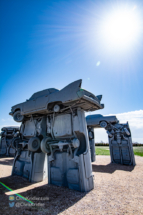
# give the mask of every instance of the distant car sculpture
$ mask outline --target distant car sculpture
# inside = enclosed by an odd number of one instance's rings
[[[82,80],[78,80],[70,84],[66,87],[59,91],[54,89],[45,90],[35,94],[26,102],[13,106],[11,114],[16,121],[22,121],[20,132],[20,138],[15,138],[13,141],[13,145],[17,152],[14,162],[12,174],[20,175],[27,178],[31,181],[40,181],[48,175],[48,183],[60,186],[66,186],[72,189],[83,191],[88,191],[94,188],[92,171],[90,149],[86,121],[84,111],[91,111],[101,109],[105,106],[100,103],[102,96],[96,96],[85,90],[81,89]],[[46,172],[47,168],[48,165],[48,173]],[[46,159],[48,159],[48,164],[46,160]]]
[[[12,142],[14,138],[19,136],[19,127],[17,126],[5,126],[7,127],[3,127],[1,130],[0,137],[1,135],[0,146],[0,155],[9,156],[14,156],[16,151],[15,150],[12,146]]]
[[[135,161],[132,142],[131,133],[128,122],[125,124],[120,124],[118,123],[114,125],[110,124],[106,127],[107,132],[109,141],[110,153],[111,157],[111,161],[112,163],[116,163],[135,166]]]
[[[90,115],[86,117],[87,126],[89,135],[90,148],[91,152],[91,161],[95,161],[95,146],[94,133],[93,129],[96,128],[105,128],[107,131],[109,142],[110,154],[112,163],[116,163],[130,165],[135,165],[135,160],[133,151],[133,147],[132,142],[131,133],[128,122],[125,124],[120,124],[116,116],[104,116],[97,114],[94,115]]]
[[[94,128],[106,128],[110,123],[115,124],[119,122],[117,118],[115,117],[117,116],[103,116],[99,114],[94,114],[96,115],[90,115],[86,116],[86,120],[87,124],[88,132],[90,147],[91,158],[91,162],[94,162],[96,160],[95,155],[96,157],[95,150],[95,143],[94,132]]]
[[[88,115],[86,118],[86,119],[88,126],[95,128],[106,128],[109,123],[116,124],[114,123],[118,123],[118,118],[117,120],[116,116],[103,116],[99,114],[94,114],[96,115]]]

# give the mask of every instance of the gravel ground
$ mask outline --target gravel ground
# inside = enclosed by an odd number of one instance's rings
[[[36,215],[47,214],[115,214],[143,214],[143,157],[135,156],[136,162],[137,165],[134,168],[130,166],[124,166],[116,164],[110,164],[110,156],[96,156],[96,162],[92,163],[94,178],[95,188],[91,191],[87,193],[82,193],[64,188],[51,185],[48,185],[46,180],[42,182],[33,184],[29,183],[26,179],[18,176],[10,176],[12,167],[13,158],[0,158],[0,181],[21,195],[27,198],[40,197],[46,197],[50,200],[33,200],[34,203],[39,203],[44,205],[38,206],[31,206],[9,207],[9,195],[13,193],[4,187],[0,183],[0,215],[4,215],[9,214],[13,215],[30,214]],[[26,204],[29,202],[23,200],[21,201],[15,200],[15,205],[19,203]]]

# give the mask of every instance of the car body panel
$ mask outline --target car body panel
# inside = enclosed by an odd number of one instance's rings
[[[33,100],[29,100],[23,103],[22,110],[23,113],[28,113],[36,109],[36,103],[35,99]]]

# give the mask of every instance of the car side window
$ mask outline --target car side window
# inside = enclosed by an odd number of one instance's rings
[[[45,96],[50,94],[49,90],[45,90],[43,91],[42,91],[35,93],[31,96],[29,100],[33,100],[38,98],[41,97]]]

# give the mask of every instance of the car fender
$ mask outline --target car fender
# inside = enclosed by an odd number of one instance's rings
[[[79,91],[82,81],[81,79],[79,80],[78,80],[68,85],[61,90],[57,92],[53,93],[49,95],[49,104],[53,102],[62,101],[60,102],[65,103],[71,101],[77,100],[79,98],[77,94],[78,90]]]

